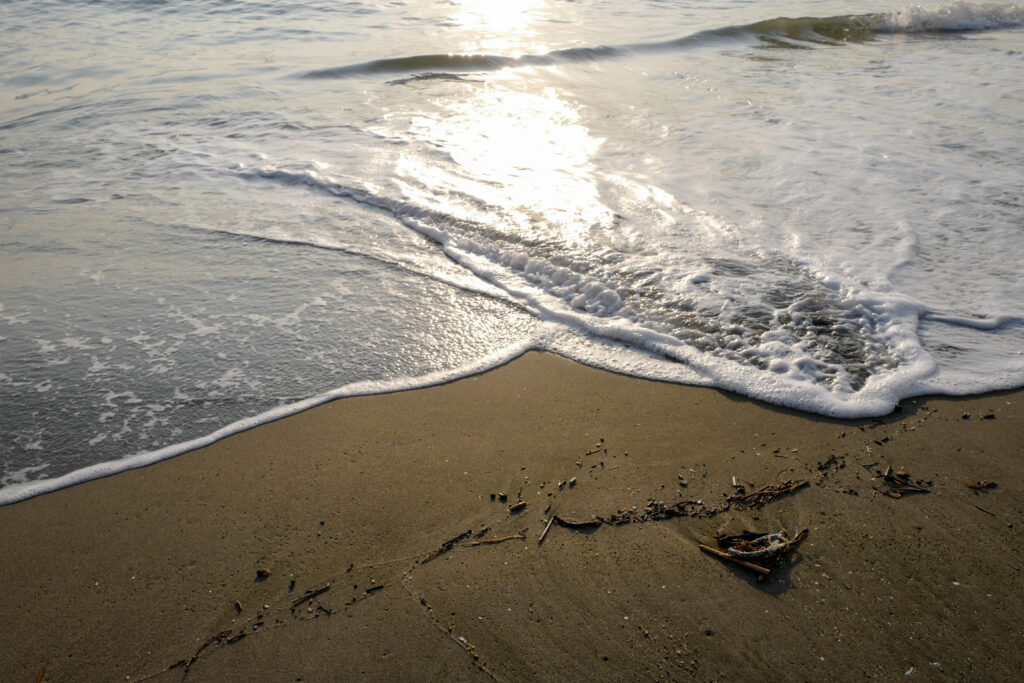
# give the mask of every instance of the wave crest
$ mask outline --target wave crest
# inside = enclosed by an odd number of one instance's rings
[[[893,14],[885,15],[885,20],[878,30],[883,31],[907,33],[974,31],[1013,27],[1024,25],[1024,6],[989,3],[975,4],[959,1],[947,5],[936,7],[908,6]]]
[[[456,73],[493,71],[507,68],[550,65],[611,59],[631,54],[682,50],[725,40],[756,40],[780,47],[809,47],[815,44],[837,44],[866,41],[881,33],[914,33],[974,31],[1008,28],[1024,25],[1024,5],[1006,5],[991,3],[974,4],[958,1],[947,5],[927,8],[912,4],[896,12],[828,17],[779,17],[741,26],[732,26],[700,32],[670,41],[616,46],[575,47],[537,54],[514,57],[490,54],[436,54],[387,58],[349,65],[312,70],[299,75],[304,78],[324,79],[343,78],[380,74],[430,73],[437,77],[450,77]]]

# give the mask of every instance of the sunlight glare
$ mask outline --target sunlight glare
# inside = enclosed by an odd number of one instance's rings
[[[578,242],[589,229],[609,223],[613,213],[601,202],[592,159],[604,140],[591,136],[574,105],[556,88],[545,88],[540,94],[490,85],[465,100],[446,101],[441,111],[412,120],[412,133],[419,139],[430,140],[448,150],[456,166],[431,164],[428,159],[410,155],[400,161],[397,175],[408,180],[403,190],[457,218],[493,224],[497,220],[505,229],[527,238],[552,238],[567,244]],[[469,197],[485,201],[486,207],[465,199]],[[494,207],[500,209],[500,217],[490,214]]]
[[[537,11],[545,5],[546,0],[456,0],[458,9],[452,19],[468,34],[460,47],[467,52],[499,51],[508,56],[519,56],[529,48],[534,47],[532,43],[537,35],[537,30],[531,25],[535,22]]]

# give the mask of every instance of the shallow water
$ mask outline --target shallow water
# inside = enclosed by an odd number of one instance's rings
[[[1,18],[0,152],[0,501],[168,455],[320,397],[390,390],[459,377],[537,347],[635,375],[715,386],[811,412],[848,417],[887,413],[901,398],[924,393],[969,393],[1024,385],[1022,182],[1024,95],[1024,6],[932,2],[923,7],[839,2],[570,2],[531,0],[501,3],[463,2],[330,3],[157,2],[7,3]]]

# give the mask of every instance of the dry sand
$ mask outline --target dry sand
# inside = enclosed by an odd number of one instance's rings
[[[241,434],[169,461],[1,508],[0,680],[133,681],[538,680],[1018,680],[1024,664],[1021,588],[1023,393],[906,401],[900,412],[879,421],[833,421],[775,408],[719,391],[642,381],[587,368],[550,355],[532,353],[487,374],[413,392],[341,400]],[[698,551],[716,533],[784,529],[810,534],[766,579]],[[651,499],[669,504],[689,499],[692,516],[576,530],[555,523],[539,545],[549,515],[578,522],[648,505]],[[767,483],[806,479],[810,484],[759,509],[728,502],[734,476],[747,492]],[[903,468],[932,492],[890,497],[878,492],[886,467]],[[992,480],[999,487],[975,492],[964,484]],[[520,494],[526,509],[509,513]]]

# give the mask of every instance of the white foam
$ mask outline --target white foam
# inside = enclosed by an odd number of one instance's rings
[[[1014,315],[998,315],[982,318],[974,318],[949,314],[929,313],[927,319],[937,322],[980,330],[996,330],[1002,327],[1014,324],[1020,324],[1024,323],[1024,318]]]
[[[53,353],[58,351],[56,344],[49,340],[43,339],[37,339],[35,340],[39,347],[39,352],[44,354]]]
[[[0,478],[0,486],[5,487],[19,485],[29,481],[28,476],[47,469],[50,465],[45,465],[31,466],[12,471],[5,471]]]
[[[447,214],[346,187],[315,168],[292,170],[267,167],[247,171],[263,178],[313,187],[388,211],[408,227],[438,243],[446,254],[485,281],[494,284],[539,319],[564,326],[581,334],[623,344],[669,359],[673,371],[650,367],[650,359],[628,364],[634,374],[702,385],[713,385],[758,399],[824,415],[852,418],[891,412],[900,398],[921,392],[920,384],[937,370],[934,362],[921,348],[915,334],[917,317],[925,310],[920,304],[893,293],[875,290],[840,277],[834,267],[821,263],[811,267],[820,248],[803,236],[764,230],[769,242],[788,244],[789,259],[805,253],[806,263],[793,262],[838,295],[834,304],[844,306],[846,315],[871,317],[873,329],[871,342],[895,355],[898,368],[873,374],[855,391],[839,366],[835,380],[827,378],[822,369],[822,359],[811,357],[805,344],[784,329],[764,335],[761,345],[744,350],[780,371],[766,372],[755,365],[706,353],[699,343],[695,346],[671,334],[659,320],[637,321],[636,310],[626,305],[612,286],[514,248],[503,250],[498,243],[457,235],[458,221]],[[689,219],[700,233],[706,253],[759,252],[755,245],[745,245],[743,232],[713,216],[673,202],[669,193],[657,190],[663,208],[671,208]],[[573,351],[572,345],[538,340],[534,344],[590,364],[624,372],[618,352],[609,354],[607,345],[592,344],[588,353]],[[650,266],[666,274],[660,284],[670,287],[675,279],[693,286],[707,285],[710,276],[705,271],[669,278],[672,266],[660,252]],[[702,300],[711,308],[728,306],[727,298],[715,304],[715,290],[701,289]],[[880,369],[888,360],[870,353],[864,361]],[[708,345],[730,348],[728,338],[708,339]],[[777,258],[773,250],[762,250],[762,259]],[[738,335],[732,345],[735,350],[744,345]],[[644,269],[646,263],[641,256],[635,268]],[[770,344],[774,333],[780,343]]]
[[[936,7],[925,7],[918,5],[912,5],[884,17],[885,21],[878,30],[905,33],[949,31],[971,31],[1020,26],[1024,24],[1024,6],[1009,4],[958,2]]]

